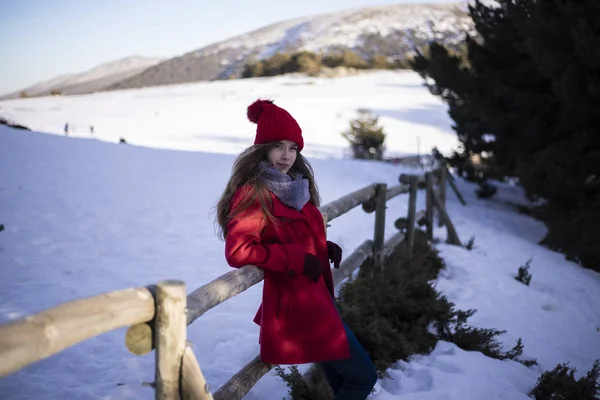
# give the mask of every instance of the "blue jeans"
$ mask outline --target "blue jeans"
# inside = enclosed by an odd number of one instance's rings
[[[374,365],[368,355],[351,330],[344,324],[345,329],[350,349],[350,358],[346,359],[318,363],[322,369],[327,380],[335,395],[334,400],[365,400],[370,393],[377,380],[377,373]]]

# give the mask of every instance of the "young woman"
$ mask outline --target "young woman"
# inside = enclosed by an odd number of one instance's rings
[[[225,241],[225,253],[228,263],[236,269],[250,263],[265,270],[262,303],[253,321],[260,326],[260,357],[263,362],[271,364],[296,364],[317,362],[321,366],[337,400],[364,400],[371,391],[377,379],[376,370],[371,360],[354,335],[342,321],[333,301],[334,289],[329,262],[333,262],[335,268],[339,268],[343,252],[337,244],[327,241],[322,216],[318,208],[320,200],[312,169],[301,153],[303,146],[302,131],[295,119],[285,110],[266,100],[257,100],[248,107],[247,114],[249,120],[258,125],[254,145],[244,151],[235,161],[231,177],[217,206],[217,220]]]

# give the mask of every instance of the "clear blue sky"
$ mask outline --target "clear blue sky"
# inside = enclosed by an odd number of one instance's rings
[[[294,1],[272,0],[25,0],[0,0],[0,35],[2,42],[0,46],[0,95],[67,73],[81,72],[103,63],[134,55],[172,57],[198,49],[206,45],[286,19],[364,6],[421,2],[434,3],[449,2],[442,0],[411,1],[361,0],[306,0]]]

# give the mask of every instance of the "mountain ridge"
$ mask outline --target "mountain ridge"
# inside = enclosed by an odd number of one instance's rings
[[[327,53],[351,50],[366,58],[379,54],[395,60],[405,58],[411,54],[415,47],[420,47],[435,39],[450,47],[460,45],[466,33],[473,34],[475,30],[467,11],[467,2],[439,4],[403,4],[363,7],[357,7],[330,13],[305,16],[282,21],[193,50],[182,55],[166,59],[156,58],[137,69],[130,68],[125,71],[91,79],[94,70],[126,59],[107,63],[80,74],[63,75],[0,98],[4,99],[18,97],[23,90],[30,96],[48,95],[53,90],[58,90],[63,94],[81,94],[109,90],[118,90],[223,79],[240,78],[246,63],[267,58],[278,52],[295,52],[305,50],[315,52]],[[79,83],[76,75],[85,75],[89,76]]]
[[[348,49],[366,53],[376,46],[387,48],[387,56],[404,55],[415,47],[434,39],[439,40],[445,44],[456,45],[463,40],[465,32],[474,33],[472,22],[466,10],[466,2],[442,4],[404,4],[355,8],[329,13],[291,19],[271,24],[253,31],[218,42],[165,61],[139,74],[111,86],[106,90],[116,90],[239,77],[247,61],[264,59],[279,51],[330,51]]]
[[[99,90],[129,77],[140,73],[144,70],[155,65],[159,62],[163,61],[167,58],[161,57],[146,57],[138,55],[135,55],[107,62],[82,72],[67,74],[63,74],[51,79],[34,84],[23,89],[0,96],[0,100],[20,97],[24,91],[28,96],[40,96],[49,95],[54,91],[58,91],[62,94],[84,94]]]

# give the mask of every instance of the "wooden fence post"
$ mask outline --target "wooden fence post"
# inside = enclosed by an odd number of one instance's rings
[[[373,271],[383,271],[382,256],[382,252],[384,244],[385,234],[385,222],[386,206],[387,184],[376,184],[375,205],[375,222],[374,229],[373,252]]]
[[[410,186],[409,197],[409,201],[406,232],[408,248],[409,258],[412,259],[414,242],[415,221],[416,215],[417,186],[417,176],[410,176],[409,184]]]
[[[186,346],[186,291],[184,282],[175,280],[166,280],[158,283],[156,294],[155,341],[156,345],[155,400],[180,400],[180,381],[182,360]]]
[[[448,233],[447,242],[455,245],[461,245],[461,242],[455,229],[453,224],[450,219],[448,215],[444,205],[441,200],[439,193],[434,190],[433,193],[433,199],[437,209],[439,213],[440,219],[443,219],[447,227],[447,235]]]
[[[213,400],[213,397],[209,390],[209,387],[206,381],[196,358],[191,347],[188,345],[186,347],[182,361],[181,383],[182,389],[182,396],[183,400]]]
[[[448,170],[446,168],[446,173],[448,180],[448,182],[456,195],[463,206],[466,206],[467,204],[456,186],[454,181],[454,177],[450,174]]]
[[[214,393],[214,400],[240,400],[247,394],[261,377],[272,368],[272,365],[262,362],[259,356],[257,356],[237,373],[225,384]]]
[[[445,209],[446,200],[447,171],[444,165],[440,165],[438,169],[439,173],[439,197]],[[438,218],[438,224],[439,228],[444,226],[444,218]]]
[[[426,223],[428,241],[433,239],[433,219],[434,215],[433,192],[433,177],[429,171],[426,175],[426,182],[427,186],[426,191]]]

